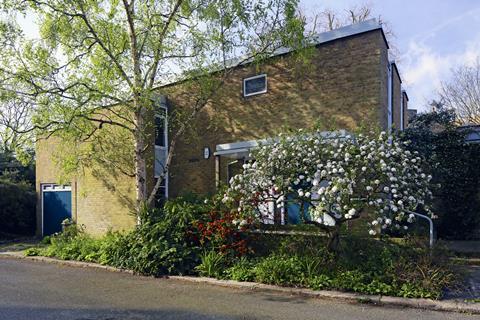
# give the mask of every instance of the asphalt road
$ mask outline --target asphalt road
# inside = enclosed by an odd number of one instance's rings
[[[123,319],[248,319],[349,319],[368,320],[383,319],[393,320],[401,319],[479,319],[480,317],[471,315],[455,313],[445,313],[412,309],[389,308],[367,305],[353,305],[323,300],[306,299],[298,297],[216,287],[203,284],[195,284],[183,282],[177,280],[157,279],[95,269],[79,268],[11,258],[0,257],[0,319],[12,320],[25,319],[70,319],[87,320],[100,319],[104,320]]]

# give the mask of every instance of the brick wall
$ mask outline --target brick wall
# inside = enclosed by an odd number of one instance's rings
[[[392,124],[394,129],[401,130],[401,102],[402,96],[401,85],[401,81],[399,73],[395,63],[392,63],[392,100],[393,116],[393,120]]]
[[[176,196],[185,192],[215,193],[215,158],[203,159],[203,148],[208,146],[213,153],[217,144],[264,138],[274,136],[286,128],[311,127],[317,123],[325,130],[338,129],[355,129],[361,126],[387,128],[387,76],[388,56],[387,47],[380,29],[341,39],[320,45],[306,63],[299,62],[292,54],[270,59],[267,64],[246,66],[234,70],[222,89],[200,113],[184,137],[178,142],[170,172],[170,196]],[[88,169],[72,179],[73,215],[80,224],[85,224],[87,232],[98,235],[110,229],[117,230],[133,228],[136,220],[131,210],[135,195],[135,180],[121,175],[108,175],[109,168],[105,167],[102,175]],[[54,138],[37,144],[37,192],[41,183],[58,183],[58,171],[53,160],[56,149]],[[198,88],[185,82],[162,88],[159,93],[167,96],[171,115],[193,105]],[[267,73],[268,93],[244,98],[242,91],[242,79],[262,73]],[[149,150],[148,173],[149,177],[148,184],[150,188],[153,183],[153,149]],[[232,159],[222,158],[222,179],[226,178],[226,163]],[[174,132],[176,127],[174,119],[170,119],[169,128]],[[153,135],[149,134],[149,140],[153,143]]]
[[[257,66],[252,65],[237,69],[229,79],[220,94],[202,111],[187,138],[179,142],[171,169],[170,195],[174,196],[187,192],[209,193],[215,191],[214,157],[207,160],[202,158],[203,147],[208,146],[213,152],[217,144],[264,138],[274,136],[286,128],[312,127],[317,121],[325,129],[355,129],[363,124],[369,127],[376,126],[386,128],[386,85],[387,48],[380,30],[362,34],[320,45],[306,66],[296,63],[290,54],[270,60],[268,64]],[[170,107],[174,110],[193,104],[194,88],[179,84],[162,90],[169,98]],[[264,73],[268,76],[268,93],[245,98],[242,94],[242,79]],[[225,163],[229,160],[223,157],[222,175],[225,179]]]
[[[404,128],[407,128],[409,120],[408,117],[408,96],[406,92],[404,91],[402,91],[403,106],[404,118]]]
[[[41,235],[42,226],[41,195],[41,184],[70,184],[72,188],[72,218],[80,225],[84,225],[87,232],[93,235],[100,235],[105,233],[109,230],[125,230],[130,229],[137,223],[131,207],[135,199],[135,180],[122,175],[112,174],[111,168],[106,167],[102,169],[96,168],[94,173],[88,168],[76,175],[66,179],[61,177],[62,170],[58,168],[55,158],[62,149],[61,145],[57,138],[52,137],[47,140],[40,140],[36,146],[36,188],[38,197],[37,214],[37,236]]]

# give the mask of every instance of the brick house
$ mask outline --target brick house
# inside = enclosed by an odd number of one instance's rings
[[[202,111],[195,121],[193,139],[185,139],[178,141],[170,171],[161,191],[165,197],[174,197],[186,192],[205,194],[214,192],[219,184],[226,183],[240,168],[250,149],[256,145],[258,140],[274,136],[285,126],[293,128],[310,127],[319,122],[328,128],[351,130],[361,126],[377,127],[385,130],[393,128],[402,130],[408,122],[407,108],[408,96],[402,89],[402,82],[396,64],[388,59],[388,45],[382,26],[374,19],[317,35],[312,56],[307,67],[299,65],[288,50],[282,50],[260,65],[244,64],[234,70],[221,90]],[[43,235],[58,231],[60,221],[69,216],[79,224],[85,225],[87,231],[93,234],[101,234],[110,229],[117,230],[132,228],[137,221],[129,208],[113,191],[88,170],[65,185],[58,185],[58,171],[52,158],[56,145],[49,139],[37,143],[37,159],[36,186],[38,194],[37,235]],[[160,171],[168,149],[168,114],[181,106],[187,105],[192,97],[181,81],[159,87],[159,114],[155,116],[156,135],[152,147],[152,159],[150,168],[151,184]],[[135,194],[135,182],[133,178],[115,177],[111,184],[134,200]]]

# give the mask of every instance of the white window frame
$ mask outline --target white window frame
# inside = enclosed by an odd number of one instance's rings
[[[156,113],[154,118],[163,118],[164,122],[164,128],[165,132],[164,137],[164,146],[157,145],[153,146],[155,147],[155,153],[154,157],[156,157],[156,152],[157,150],[161,150],[166,153],[167,157],[168,155],[168,119],[167,108],[163,107],[159,107],[164,110],[163,114]],[[168,170],[165,177],[164,176],[165,182],[165,197],[168,198],[169,188],[169,179]],[[160,176],[156,174],[155,170],[156,158],[154,160],[154,178],[160,178]]]
[[[42,238],[44,235],[44,193],[47,192],[51,192],[68,191],[72,192],[72,188],[71,185],[60,185],[52,183],[41,183],[40,186],[41,211],[41,232]],[[73,200],[72,202],[72,219],[73,217]],[[72,193],[71,196],[73,197]]]
[[[260,94],[266,93],[268,90],[268,83],[267,74],[261,74],[259,75],[243,79],[243,95],[244,97],[248,97]],[[246,94],[246,82],[248,81],[258,79],[264,77],[265,79],[265,88],[264,90],[252,93]]]

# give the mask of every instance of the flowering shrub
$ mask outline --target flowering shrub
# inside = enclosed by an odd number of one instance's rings
[[[198,239],[202,247],[209,247],[223,254],[232,254],[235,256],[241,256],[247,253],[248,249],[247,245],[247,241],[242,234],[247,228],[249,224],[247,220],[237,218],[238,214],[234,214],[226,212],[225,213],[213,210],[207,215],[208,218],[197,221],[194,224],[197,230],[198,235]]]
[[[420,203],[428,213],[430,208],[424,203],[432,196],[428,187],[431,177],[422,172],[421,159],[416,152],[411,152],[405,149],[405,143],[383,132],[376,136],[359,135],[355,136],[334,134],[326,135],[320,132],[305,132],[301,130],[296,134],[291,136],[280,136],[278,140],[263,144],[252,152],[253,160],[244,165],[243,172],[230,180],[230,187],[224,197],[224,202],[236,202],[241,215],[259,217],[259,206],[268,201],[274,201],[280,208],[291,202],[308,206],[309,219],[302,213],[306,222],[315,224],[330,232],[333,238],[338,238],[339,226],[346,221],[357,219],[365,212],[369,212],[371,217],[369,234],[375,235],[383,229],[394,228],[407,228],[406,223],[412,223],[415,217],[405,211],[414,210]]]

